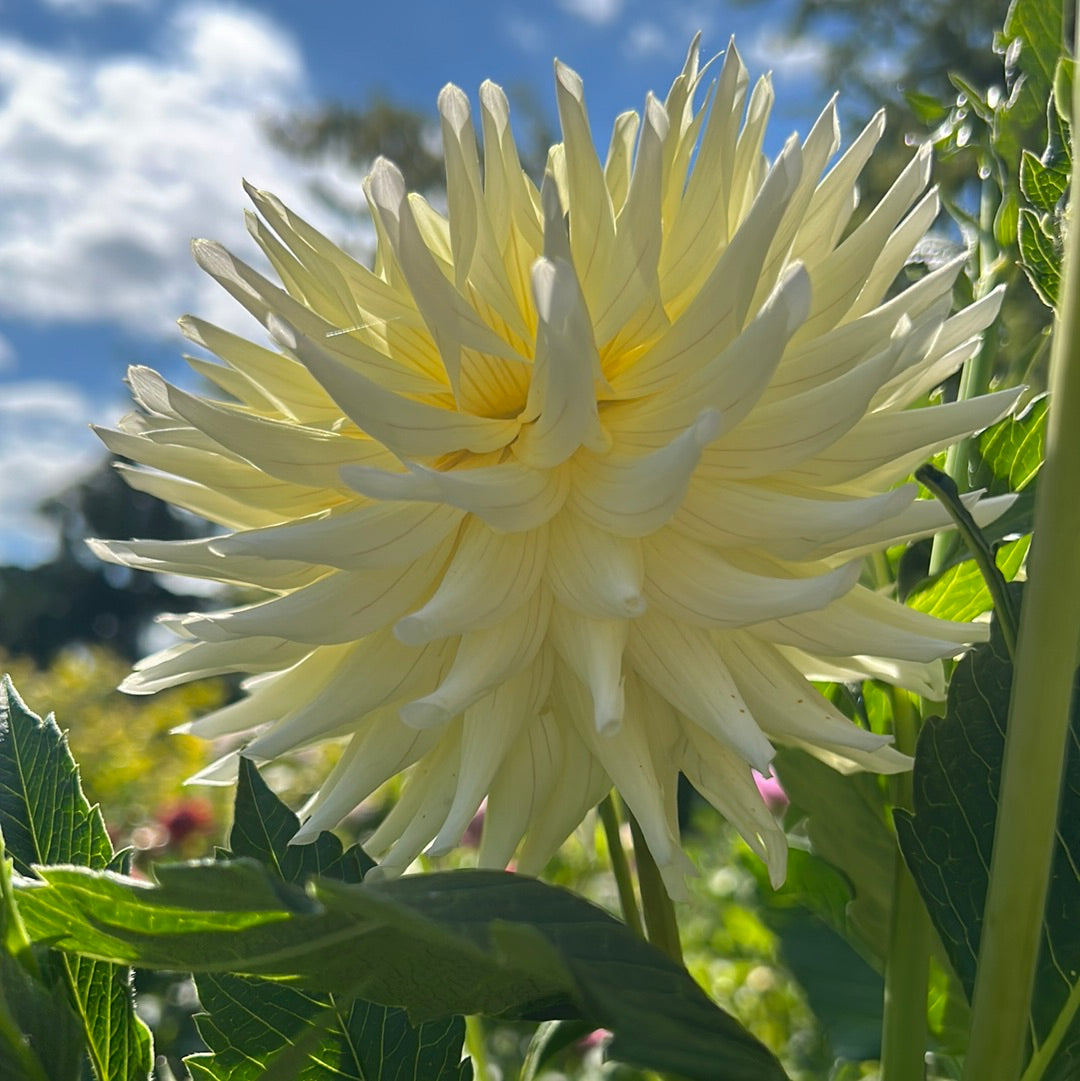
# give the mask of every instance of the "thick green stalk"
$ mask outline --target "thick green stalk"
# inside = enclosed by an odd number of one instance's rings
[[[619,817],[613,793],[609,792],[598,806],[598,811],[603,827],[624,921],[636,935],[642,938],[646,937],[634,892],[632,874],[622,840]]]
[[[976,249],[977,266],[976,271],[975,296],[979,298],[987,294],[994,284],[992,245],[994,222],[997,206],[992,179],[983,179],[980,196],[979,239]],[[965,364],[962,370],[957,400],[965,400],[985,393],[989,386],[996,349],[992,335],[986,335],[978,350]],[[945,472],[954,479],[962,492],[968,488],[968,473],[973,437],[969,436],[951,445],[946,452]],[[955,544],[955,534],[944,529],[935,535],[932,544],[928,574],[935,576],[941,572]]]
[[[928,1041],[927,1007],[931,930],[925,905],[897,847],[888,952],[886,960],[881,1062],[881,1081],[923,1081],[925,1074],[924,1060]],[[913,754],[921,720],[906,693],[895,689],[892,694],[895,742],[898,749],[908,754]],[[912,809],[912,778],[910,772],[893,777],[893,801],[896,806]]]
[[[683,964],[680,937],[673,903],[664,884],[658,867],[634,817],[629,815],[645,922],[649,941],[679,964]]]
[[[988,894],[986,903],[973,1004],[971,1036],[964,1074],[965,1081],[1014,1081],[1020,1075],[1052,853],[1080,627],[1080,560],[1076,560],[1076,539],[1080,534],[1080,501],[1076,496],[1080,478],[1080,227],[1080,184],[1073,183],[1069,203],[1064,274],[1051,356],[1050,384],[1052,406],[1047,436],[1046,460],[1039,480],[1030,564],[1032,570],[1023,605]],[[1080,160],[1080,128],[1073,127],[1073,161]],[[1074,85],[1073,117],[1080,117],[1080,82]]]

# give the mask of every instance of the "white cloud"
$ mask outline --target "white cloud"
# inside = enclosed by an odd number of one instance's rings
[[[672,50],[672,44],[664,30],[654,23],[650,22],[638,22],[628,30],[624,43],[624,48],[627,55],[634,59],[657,55],[662,55]]]
[[[503,19],[503,29],[505,33],[516,46],[525,52],[538,53],[545,51],[547,47],[547,36],[543,27],[537,20],[525,17],[519,14],[511,14]]]
[[[155,0],[40,0],[45,6],[66,13],[78,15],[88,15],[95,14],[106,7],[117,7],[150,8]]]
[[[827,59],[827,45],[821,39],[809,34],[792,36],[771,29],[762,29],[751,40],[746,51],[748,62],[754,67],[772,70],[777,79],[806,79],[822,73]]]
[[[120,412],[116,401],[96,404],[76,388],[58,381],[28,381],[3,384],[0,402],[0,564],[37,562],[47,557],[56,540],[55,528],[33,511],[39,501],[78,479],[104,457],[101,445],[88,427],[89,421]]]
[[[558,0],[561,8],[570,14],[598,26],[612,23],[620,14],[622,7],[622,0]]]
[[[284,114],[310,98],[302,57],[292,39],[268,18],[248,9],[197,3],[181,6],[164,27],[156,53],[97,57],[45,52],[9,36],[0,36],[0,269],[0,315],[41,320],[104,320],[146,337],[171,333],[176,316],[188,310],[245,330],[251,325],[220,289],[193,266],[188,249],[191,236],[210,236],[251,259],[254,246],[243,229],[241,177],[278,193],[305,216],[319,220],[321,208],[305,186],[315,170],[288,159],[270,144],[261,125],[267,117]]]

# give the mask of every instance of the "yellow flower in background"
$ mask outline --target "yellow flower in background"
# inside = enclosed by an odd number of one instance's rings
[[[467,97],[452,85],[439,96],[449,201],[445,217],[407,189],[396,167],[380,159],[365,186],[379,242],[373,271],[359,264],[267,193],[252,189],[251,232],[283,282],[277,286],[212,242],[196,242],[197,262],[265,326],[275,346],[268,349],[186,316],[183,331],[224,363],[191,362],[228,395],[220,401],[179,390],[145,367],[129,375],[139,409],[102,437],[111,450],[150,468],[123,468],[130,484],[223,525],[226,534],[192,542],[92,541],[101,557],[131,566],[263,588],[270,598],[230,610],[167,619],[180,643],[141,662],[123,687],[140,694],[213,673],[247,672],[246,697],[187,728],[205,737],[252,732],[243,753],[261,761],[325,739],[348,738],[342,756],[306,809],[298,842],[334,825],[389,778],[408,770],[401,799],[366,844],[392,874],[422,852],[452,849],[486,797],[480,863],[535,873],[612,785],[623,795],[674,894],[689,866],[680,848],[675,803],[680,772],[735,825],[780,882],[786,842],[753,783],[752,768],[767,774],[776,743],[799,746],[841,769],[902,770],[909,760],[835,711],[806,679],[881,678],[924,693],[941,693],[940,662],[985,631],[920,615],[858,584],[863,553],[935,531],[946,515],[902,479],[931,453],[1005,415],[1016,392],[909,410],[974,351],[1001,300],[996,293],[950,317],[957,259],[886,300],[888,289],[938,212],[924,147],[858,227],[849,230],[857,178],[883,130],[879,115],[826,172],[841,140],[831,103],[802,142],[793,136],[770,165],[761,150],[772,94],[767,79],[753,87],[733,46],[708,89],[695,44],[667,96],[617,118],[605,161],[598,159],[577,74],[555,65],[562,143],[552,148],[539,190],[521,170],[501,89],[481,87],[482,166]],[[1003,502],[971,500],[977,519],[993,518]]]

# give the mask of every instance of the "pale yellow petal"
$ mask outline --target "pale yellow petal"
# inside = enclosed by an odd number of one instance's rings
[[[410,562],[429,552],[462,522],[464,512],[441,504],[391,503],[344,505],[334,510],[292,520],[279,525],[212,538],[207,543],[212,551],[231,559],[237,556],[256,556],[277,562],[295,561],[308,565],[323,565],[349,570],[390,567]]]
[[[649,612],[632,624],[627,650],[637,673],[682,714],[758,769],[765,772],[775,752],[773,747],[757,725],[706,630],[677,622],[659,613]]]
[[[526,602],[536,590],[543,574],[548,545],[546,529],[506,534],[496,533],[478,519],[470,519],[461,528],[451,557],[432,596],[421,607],[398,620],[393,631],[401,642],[414,646],[430,641],[499,625]]]
[[[452,667],[434,691],[403,706],[400,712],[404,723],[419,728],[437,727],[445,724],[533,661],[544,643],[551,607],[550,593],[540,587],[525,604],[494,628],[471,631],[462,636]]]
[[[626,619],[642,614],[646,606],[643,592],[644,564],[640,541],[611,534],[572,514],[561,514],[550,523],[550,541],[546,580],[555,598],[561,604],[592,619]]]

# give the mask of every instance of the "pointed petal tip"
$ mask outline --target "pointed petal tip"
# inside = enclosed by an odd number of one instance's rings
[[[449,722],[452,718],[452,713],[439,703],[426,699],[420,699],[401,706],[399,713],[401,721],[408,727],[421,730],[439,727]]]
[[[123,693],[133,695],[146,695],[154,692],[146,686],[146,678],[140,673],[134,672],[125,677],[118,685],[116,689]]]
[[[452,83],[447,83],[438,94],[437,106],[440,113],[453,129],[456,134],[460,134],[462,128],[468,123],[471,113],[468,97],[461,88]]]
[[[314,819],[309,818],[306,822],[304,822],[292,837],[286,843],[290,846],[298,846],[312,843],[317,840],[320,835],[323,831],[320,827],[314,824]]]
[[[419,614],[414,613],[399,619],[393,628],[393,633],[396,639],[404,645],[411,646],[422,646],[433,640],[435,636],[435,628],[430,620]]]

